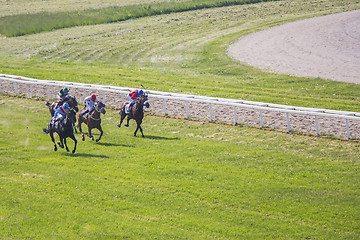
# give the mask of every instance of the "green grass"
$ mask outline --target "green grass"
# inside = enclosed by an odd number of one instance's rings
[[[209,8],[256,3],[270,0],[195,0],[191,1],[184,1],[152,3],[109,7],[97,9],[80,10],[63,12],[41,12],[30,14],[20,14],[0,17],[0,34],[10,37],[19,36],[57,29],[70,27],[100,24],[116,22],[136,18],[180,12]]]
[[[297,1],[281,1],[247,5],[208,9],[141,18],[117,23],[92,26],[77,27],[13,38],[0,38],[0,73],[14,74],[43,79],[50,79],[114,85],[139,88],[142,84],[147,89],[258,101],[309,107],[327,108],[339,110],[359,111],[358,103],[360,99],[360,86],[355,84],[340,83],[328,80],[294,77],[263,72],[257,69],[237,63],[226,55],[227,46],[243,35],[283,23],[310,17],[360,8],[360,2],[351,0]]]
[[[130,128],[116,128],[120,115],[109,109],[103,119],[103,126],[105,134],[99,143],[91,142],[88,138],[83,143],[78,133],[78,151],[73,155],[61,149],[54,153],[50,136],[42,134],[42,128],[47,125],[49,114],[42,101],[29,100],[0,95],[0,114],[7,117],[0,119],[0,239],[108,239],[121,238],[140,239],[298,239],[356,239],[360,238],[359,219],[359,143],[306,136],[291,135],[256,129],[146,116],[143,125],[145,138],[132,136],[136,126],[132,121]],[[70,150],[74,144],[69,140]]]

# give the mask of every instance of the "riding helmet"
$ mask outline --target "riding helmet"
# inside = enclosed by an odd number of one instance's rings
[[[96,95],[94,94],[91,95],[91,100],[95,101],[96,99]]]

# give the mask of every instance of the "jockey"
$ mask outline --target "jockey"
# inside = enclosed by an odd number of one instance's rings
[[[128,95],[128,99],[130,102],[129,107],[128,105],[128,110],[126,112],[130,113],[131,112],[131,108],[135,103],[138,97],[144,95],[144,91],[141,89],[139,90],[138,89],[131,91]]]
[[[85,98],[84,100],[84,104],[86,108],[86,111],[83,112],[83,117],[86,118],[85,114],[90,113],[94,110],[95,104],[96,102],[100,102],[99,101],[95,94],[92,94],[92,95]]]
[[[69,106],[67,102],[66,101],[63,105],[56,109],[54,115],[52,119],[52,125],[58,129],[59,129],[58,124],[57,122],[61,122],[66,116],[67,111],[71,110],[70,109]]]
[[[66,110],[69,110],[70,109],[68,104],[66,101],[63,105],[56,109],[53,117],[55,121],[61,120],[59,121],[61,121],[65,118],[66,114]]]
[[[69,93],[69,89],[65,87],[66,88],[61,89],[58,93],[57,96],[59,100],[58,101],[57,105],[56,104],[55,109],[59,107],[58,106],[61,106],[64,102],[68,101],[70,97]]]

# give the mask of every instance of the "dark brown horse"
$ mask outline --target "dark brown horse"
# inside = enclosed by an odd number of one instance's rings
[[[88,129],[88,133],[87,135],[93,140],[95,139],[94,138],[92,134],[91,135],[91,131],[94,127],[100,131],[100,135],[98,139],[96,139],[97,143],[101,138],[103,134],[103,131],[101,125],[101,113],[104,114],[106,113],[105,106],[106,105],[100,102],[97,102],[95,105],[94,110],[87,115],[85,119],[82,112],[86,110],[86,106],[79,112],[77,116],[78,122],[77,126],[79,130],[82,135],[82,140],[84,141],[85,139],[84,134],[82,131],[81,124],[84,123],[87,125]]]
[[[144,106],[148,108],[150,106],[149,104],[147,95],[143,95],[143,96],[138,97],[134,105],[133,105],[129,114],[126,113],[125,108],[129,103],[130,102],[126,102],[122,104],[121,109],[119,113],[121,117],[120,122],[117,126],[120,127],[125,117],[128,116],[127,121],[127,125],[126,123],[125,127],[129,127],[129,121],[130,119],[134,119],[137,123],[137,127],[134,133],[134,137],[139,129],[142,135],[143,138],[144,136],[143,131],[141,125],[144,115]]]
[[[75,97],[70,96],[66,98],[64,102],[67,102],[69,105],[70,109],[72,109],[76,112],[78,112],[78,105],[77,101]],[[57,107],[61,107],[59,106],[58,105],[59,101],[56,101],[52,103],[46,102],[46,104],[49,108],[49,109],[51,116],[53,116],[55,111]]]
[[[65,118],[62,122],[58,122],[58,124],[55,124],[54,119],[51,119],[50,121],[47,129],[43,129],[43,133],[50,134],[51,139],[54,144],[54,151],[57,151],[57,146],[55,142],[54,135],[55,131],[57,133],[60,139],[60,142],[58,142],[59,147],[64,148],[65,145],[67,152],[69,152],[68,146],[67,145],[66,138],[71,138],[74,142],[75,143],[74,148],[71,153],[75,153],[77,144],[77,141],[74,135],[74,131],[73,124],[74,124],[76,120],[76,115],[75,113],[72,109],[69,114],[67,114]]]

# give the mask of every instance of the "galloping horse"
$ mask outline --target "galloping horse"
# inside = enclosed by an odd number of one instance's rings
[[[77,101],[75,97],[70,96],[65,102],[67,102],[69,105],[70,109],[72,109],[76,112],[78,112],[79,108],[78,110],[78,105]],[[59,101],[56,101],[50,104],[49,101],[48,103],[47,101],[45,105],[49,107],[49,109],[51,116],[53,116],[56,109],[55,107],[57,106],[58,102]]]
[[[76,120],[76,115],[75,113],[72,109],[68,115],[67,115],[63,121],[63,123],[60,123],[57,129],[54,125],[52,120],[50,120],[49,124],[47,129],[43,129],[43,133],[50,134],[51,139],[54,144],[54,151],[57,151],[57,146],[55,142],[54,136],[54,132],[56,132],[60,138],[60,142],[58,142],[59,147],[64,148],[64,144],[68,153],[69,151],[66,140],[67,137],[71,138],[74,142],[75,143],[74,148],[71,153],[75,153],[77,144],[77,141],[74,135],[74,131],[73,124],[74,124]]]
[[[100,135],[96,142],[98,142],[101,138],[103,134],[103,131],[101,125],[101,113],[104,114],[106,113],[105,106],[106,105],[101,102],[95,103],[95,107],[93,111],[88,114],[86,118],[85,119],[82,113],[86,109],[85,107],[79,112],[77,116],[78,122],[77,126],[79,130],[82,135],[82,140],[84,141],[85,139],[84,134],[82,131],[81,124],[83,123],[87,124],[88,129],[88,133],[87,135],[93,140],[95,139],[91,133],[92,128],[96,128],[100,131]]]
[[[122,104],[121,109],[119,113],[121,117],[120,122],[117,126],[120,127],[126,115],[128,115],[126,127],[130,126],[129,125],[129,121],[130,119],[134,119],[137,123],[137,127],[134,133],[134,137],[139,129],[142,135],[143,138],[144,136],[143,131],[141,127],[141,125],[144,115],[144,109],[143,111],[144,106],[149,107],[150,105],[148,101],[148,97],[147,95],[143,95],[139,97],[138,97],[135,103],[132,107],[131,109],[131,113],[127,114],[125,110],[126,105],[130,104],[128,103],[130,102],[126,102]]]

